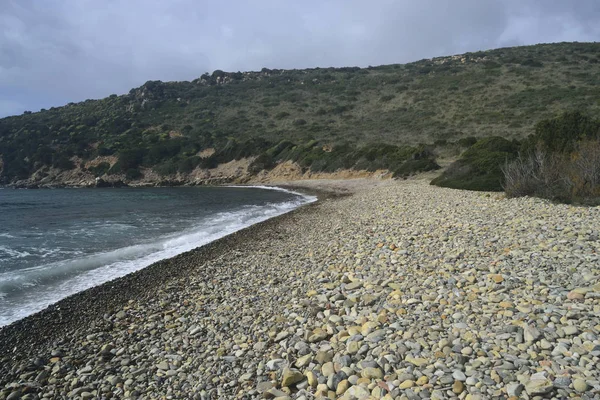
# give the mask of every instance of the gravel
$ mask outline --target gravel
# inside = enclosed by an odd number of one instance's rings
[[[193,399],[238,398],[312,399],[318,396],[347,399],[383,398],[387,399],[600,398],[600,270],[599,249],[600,209],[559,205],[533,198],[505,199],[500,195],[435,188],[419,181],[352,182],[352,196],[322,198],[320,202],[243,231],[201,249],[164,261],[137,273],[70,298],[48,310],[0,330],[0,399],[39,398],[189,398]]]

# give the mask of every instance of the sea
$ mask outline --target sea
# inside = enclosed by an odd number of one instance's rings
[[[315,197],[277,188],[239,186],[233,187],[122,188],[88,189],[0,189],[0,326],[4,326],[41,310],[65,297],[141,269],[155,262],[193,249],[249,226],[290,211],[305,204],[315,201]]]

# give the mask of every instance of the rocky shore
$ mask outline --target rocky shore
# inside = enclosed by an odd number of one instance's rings
[[[374,399],[600,398],[600,209],[551,204],[534,198],[504,199],[499,195],[435,188],[421,181],[363,181],[331,184],[353,195],[328,198],[279,218],[255,226],[204,247],[62,301],[50,309],[0,330],[0,399],[73,398],[259,399],[311,399],[315,398]]]

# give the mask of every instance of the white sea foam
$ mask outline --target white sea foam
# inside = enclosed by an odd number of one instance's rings
[[[26,257],[31,255],[29,252],[25,251],[19,251],[6,246],[0,246],[0,253],[4,253],[10,257],[13,258],[21,258]]]
[[[303,197],[308,203],[313,202],[317,200],[316,196],[307,195],[302,193],[287,189],[275,186],[257,185],[230,185],[224,187],[235,188],[246,188],[261,189],[277,191],[297,195]]]
[[[126,247],[89,256],[4,273],[0,273],[0,327],[41,310],[63,298],[89,288],[144,268],[152,263],[181,254],[247,227],[293,210],[302,205],[316,201],[316,196],[307,196],[284,189],[267,187],[253,187],[272,190],[279,190],[299,195],[297,200],[279,203],[272,203],[262,206],[248,206],[236,211],[219,213],[202,221],[196,226],[188,230],[160,238],[152,242]]]

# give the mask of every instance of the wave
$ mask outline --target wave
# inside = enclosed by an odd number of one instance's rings
[[[234,211],[218,213],[197,223],[194,227],[182,232],[160,237],[151,242],[134,245],[92,255],[9,272],[0,273],[0,326],[5,325],[38,311],[63,298],[89,288],[142,269],[155,262],[181,254],[247,227],[293,210],[305,204],[315,201],[315,197],[298,194],[298,199],[279,203],[271,203],[261,206],[246,206]]]
[[[317,200],[317,197],[291,190],[275,186],[257,185],[229,185],[223,187],[234,188],[247,188],[260,189],[278,191],[286,193],[292,194],[303,197],[309,202],[313,202]]]
[[[4,246],[0,246],[0,254],[3,253],[7,255],[11,258],[23,258],[31,255],[29,252],[25,251],[20,251]]]

